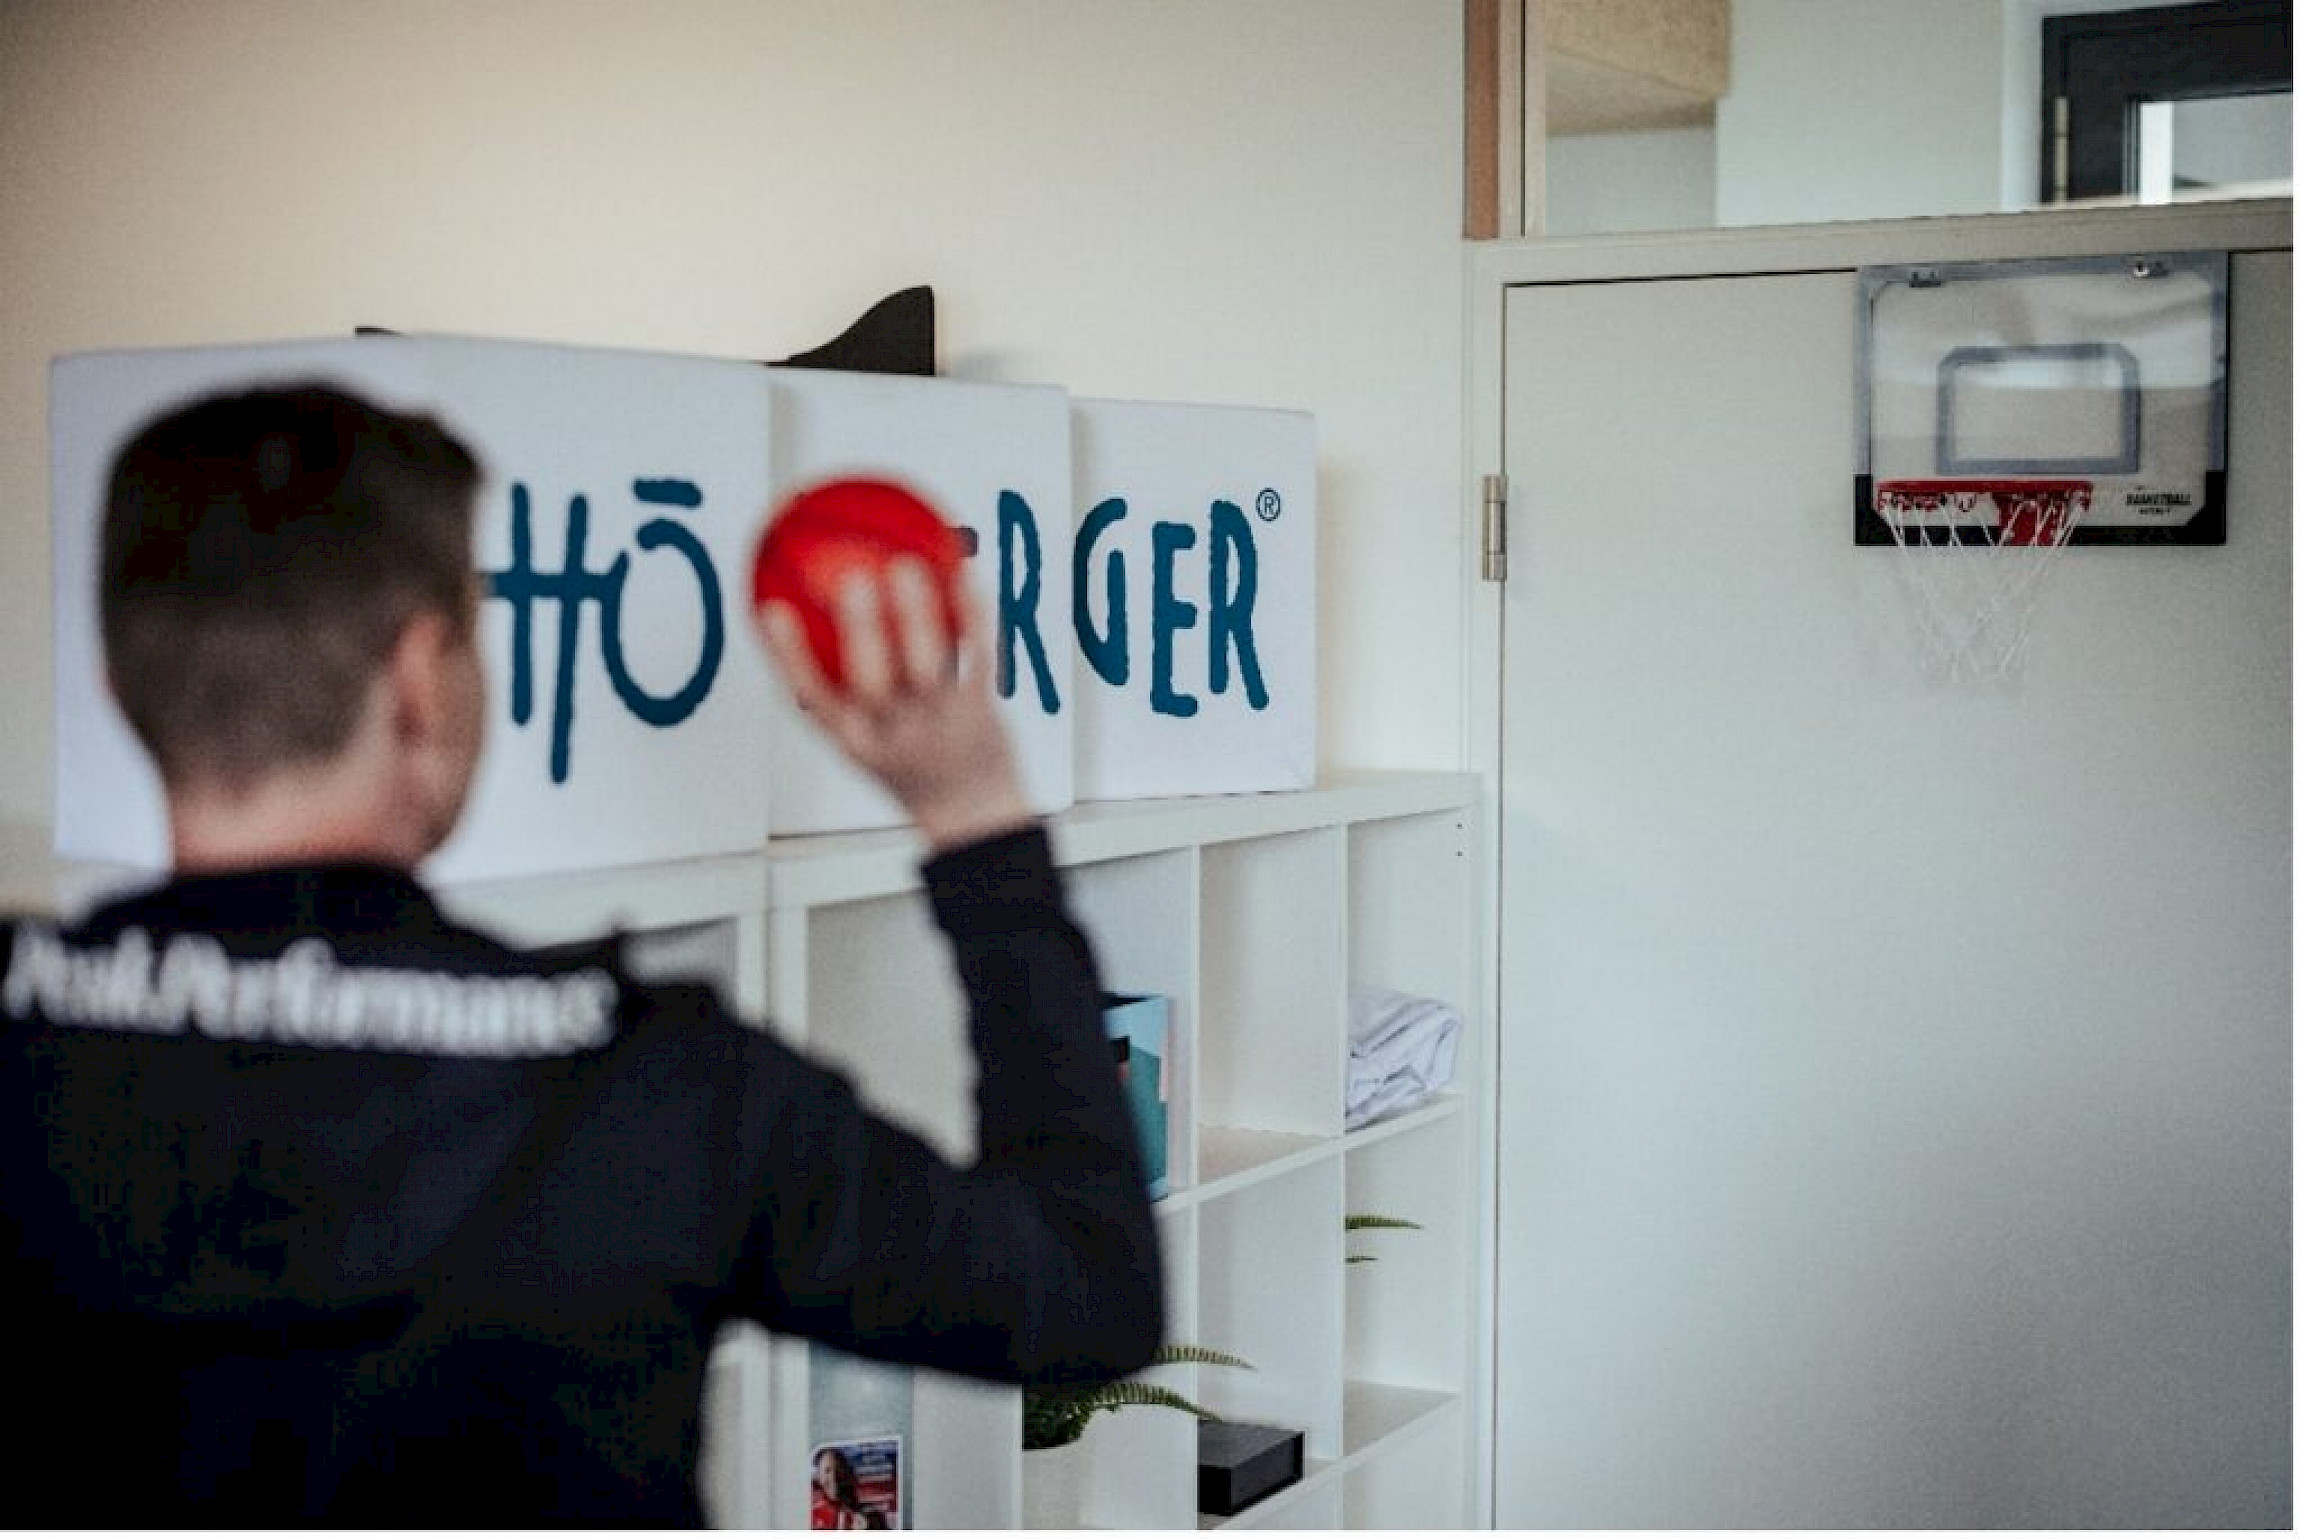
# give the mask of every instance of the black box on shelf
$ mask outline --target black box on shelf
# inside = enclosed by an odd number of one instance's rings
[[[1231,1517],[1273,1492],[1300,1480],[1304,1471],[1302,1432],[1260,1425],[1204,1420],[1199,1423],[1199,1474],[1198,1507],[1202,1513]]]

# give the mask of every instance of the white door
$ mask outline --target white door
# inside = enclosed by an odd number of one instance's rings
[[[1816,236],[1808,272],[1519,285],[1503,302],[1503,450],[1511,485],[1511,574],[1501,605],[1496,1520],[1503,1527],[2284,1526],[2290,1510],[2291,830],[2290,251],[2235,258],[2230,537],[2225,548],[2069,551],[2043,591],[2025,676],[2005,687],[1937,686],[1916,665],[1893,553],[1852,545],[1854,270],[1859,261],[1940,260],[1938,254],[1837,256]]]

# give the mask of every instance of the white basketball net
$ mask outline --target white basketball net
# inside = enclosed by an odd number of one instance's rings
[[[1950,681],[2001,679],[2017,675],[2029,637],[2039,587],[2091,503],[2091,486],[2084,482],[1983,482],[1899,481],[1879,484],[1874,509],[1904,558],[1896,563],[1913,598],[1928,674]]]

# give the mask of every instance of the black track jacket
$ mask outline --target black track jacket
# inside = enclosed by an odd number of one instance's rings
[[[1041,829],[943,853],[925,866],[927,893],[963,980],[978,1065],[979,1163],[962,1171],[860,1105],[847,1081],[730,1016],[710,988],[633,983],[612,948],[524,953],[448,921],[414,879],[376,866],[344,865],[193,877],[103,909],[78,926],[0,925],[0,1096],[7,1288],[26,1421],[7,1440],[15,1523],[113,1526],[694,1526],[701,1384],[715,1330],[738,1316],[861,1353],[1006,1381],[1121,1375],[1145,1364],[1163,1334],[1159,1250],[1130,1125],[1100,1032],[1096,963],[1066,907]]]

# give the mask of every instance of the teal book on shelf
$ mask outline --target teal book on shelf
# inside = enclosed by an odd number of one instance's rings
[[[1106,993],[1103,998],[1105,1028],[1137,1128],[1150,1194],[1155,1200],[1168,1194],[1169,1070],[1171,1028],[1170,1000],[1162,996]]]

